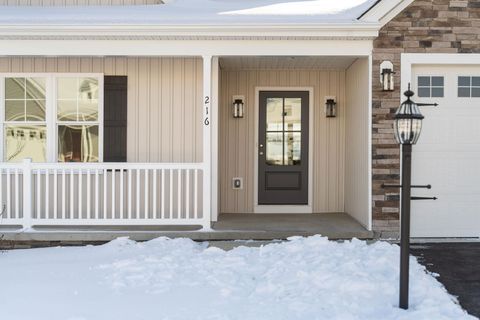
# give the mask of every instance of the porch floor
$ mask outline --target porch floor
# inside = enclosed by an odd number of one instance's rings
[[[361,225],[346,213],[315,213],[313,214],[221,214],[218,220],[213,227],[216,231],[231,232],[248,235],[254,239],[262,240],[275,239],[284,239],[288,237],[297,235],[302,236],[308,236],[318,234],[334,239],[348,239],[354,237],[364,239],[373,238],[373,232],[367,230]]]
[[[321,214],[221,214],[218,222],[214,223],[211,231],[202,231],[199,226],[137,226],[133,227],[119,226],[101,226],[35,227],[33,232],[25,232],[17,229],[2,227],[0,231],[2,237],[0,247],[26,247],[50,245],[79,245],[87,243],[100,243],[112,240],[118,237],[129,237],[134,240],[143,241],[163,236],[173,238],[186,237],[199,241],[259,240],[276,240],[285,239],[291,236],[308,236],[319,234],[334,239],[349,239],[354,237],[362,239],[373,239],[373,232],[367,230],[346,213],[323,213]]]

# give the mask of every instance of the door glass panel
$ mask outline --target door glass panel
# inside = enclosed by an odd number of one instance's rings
[[[301,165],[301,132],[285,132],[285,144],[284,153],[285,165]]]
[[[283,132],[270,132],[266,134],[266,163],[269,165],[283,165]]]
[[[23,100],[6,100],[5,103],[5,120],[8,121],[25,121],[25,101]]]
[[[266,106],[267,110],[266,122],[266,131],[283,131],[283,98],[267,98]]]
[[[285,131],[301,131],[301,98],[285,98],[284,113]]]

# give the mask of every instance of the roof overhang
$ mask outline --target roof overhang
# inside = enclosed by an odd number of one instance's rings
[[[90,39],[164,39],[173,40],[180,39],[202,40],[209,39],[213,40],[218,39],[313,39],[372,39],[377,37],[380,24],[373,22],[354,22],[350,23],[294,24],[232,25],[138,25],[127,24],[123,25],[72,25],[44,24],[40,25],[30,24],[8,24],[0,25],[0,38],[7,39],[75,39],[79,38]]]
[[[359,17],[359,21],[379,23],[382,27],[391,20],[413,2],[415,0],[381,0],[376,3],[368,10]]]

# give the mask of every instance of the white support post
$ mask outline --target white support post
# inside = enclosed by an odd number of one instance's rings
[[[203,116],[203,224],[203,231],[207,231],[211,229],[211,218],[212,214],[211,210],[212,206],[211,187],[212,178],[211,169],[212,164],[211,131],[211,104],[212,62],[212,56],[203,56],[203,100],[204,105]]]
[[[32,186],[32,171],[31,164],[32,160],[29,158],[23,159],[22,177],[23,175],[23,228],[26,229],[31,228],[32,224],[32,219],[33,215],[32,208],[33,210],[32,201],[33,196],[32,191],[33,191]],[[46,176],[48,180],[48,172]]]
[[[212,93],[211,102],[211,133],[212,131],[211,141],[212,145],[211,150],[212,157],[211,174],[212,180],[211,193],[212,205],[211,203],[212,219],[213,222],[218,221],[219,210],[218,195],[219,174],[218,167],[218,153],[219,115],[219,57],[212,57],[212,80],[211,95]]]

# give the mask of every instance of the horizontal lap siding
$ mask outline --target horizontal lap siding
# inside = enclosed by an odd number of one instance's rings
[[[254,116],[255,96],[255,87],[313,87],[313,117],[314,126],[312,135],[313,141],[313,172],[313,212],[339,212],[344,210],[344,121],[345,71],[332,70],[221,70],[219,115],[220,119],[219,149],[220,183],[220,211],[226,213],[251,213],[254,209],[254,188],[255,178],[254,174],[255,130]],[[232,95],[245,95],[245,119],[234,119],[231,112]],[[326,119],[324,112],[324,98],[328,95],[336,95],[339,109],[338,117],[333,119]],[[232,177],[244,177],[244,190],[232,190]]]
[[[158,4],[162,2],[159,0],[0,0],[0,6],[81,6],[108,5],[106,6],[115,5],[149,5]]]
[[[103,73],[107,75],[126,75],[128,79],[128,112],[127,135],[127,162],[202,162],[202,60],[197,58],[126,58],[122,57],[102,58],[85,58],[63,57],[61,58],[0,58],[0,72],[42,72]]]

